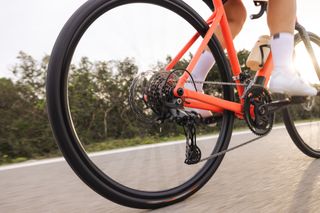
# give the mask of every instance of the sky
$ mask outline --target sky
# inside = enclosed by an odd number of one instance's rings
[[[77,8],[83,4],[86,0],[71,0],[65,1],[59,0],[55,1],[49,0],[12,0],[8,1],[3,1],[0,8],[0,77],[13,77],[10,71],[10,67],[17,63],[17,56],[19,51],[23,51],[31,55],[39,61],[45,54],[50,54],[56,38],[64,24]],[[248,19],[242,31],[235,41],[235,45],[238,50],[243,48],[250,49],[260,35],[268,34],[268,30],[266,23],[265,16],[258,20],[249,20],[249,15],[253,13],[258,12],[258,8],[254,7],[251,0],[244,0],[248,13]],[[298,17],[301,23],[309,30],[320,34],[319,19],[318,11],[320,11],[320,2],[308,0],[302,1],[298,1]],[[197,12],[204,17],[210,16],[210,11],[201,0],[186,0]],[[99,46],[90,45],[92,54],[99,53]],[[83,47],[84,51],[88,49],[89,45]]]

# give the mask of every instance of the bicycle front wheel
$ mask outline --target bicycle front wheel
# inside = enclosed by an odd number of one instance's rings
[[[283,109],[284,122],[289,134],[296,145],[303,153],[311,157],[316,158],[320,158],[320,99],[319,95],[314,97],[309,97],[307,102],[300,105],[293,105],[284,110]],[[312,84],[319,84],[319,79],[314,68],[313,64],[308,52],[299,34],[295,35],[295,66],[297,70],[305,80]],[[315,54],[318,64],[320,64],[320,38],[316,35],[312,33],[308,33],[310,38],[312,48]]]
[[[139,122],[130,108],[128,97],[130,92],[129,88],[136,74],[149,70],[161,71],[167,63],[192,36],[197,31],[203,36],[208,28],[203,19],[181,0],[94,0],[86,3],[70,18],[59,35],[51,55],[47,80],[47,96],[49,117],[58,145],[67,161],[79,177],[96,192],[109,199],[122,205],[138,208],[157,208],[175,203],[184,199],[196,192],[207,182],[219,166],[223,156],[192,166],[184,165],[185,151],[185,143],[182,128],[173,123],[161,126],[153,125],[144,125]],[[200,129],[204,132],[210,131],[216,135],[197,141],[204,156],[227,149],[233,126],[233,113],[224,112],[220,123],[213,129]],[[216,61],[214,80],[228,82],[232,80],[224,53],[216,39],[212,38],[208,45]],[[225,85],[212,92],[228,100],[233,100],[233,90]],[[176,66],[183,68],[191,58],[187,55]],[[157,143],[156,145],[130,146]],[[113,151],[108,149],[119,148]]]

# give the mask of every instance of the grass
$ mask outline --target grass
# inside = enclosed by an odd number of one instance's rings
[[[156,137],[152,136],[146,137],[138,137],[127,139],[111,139],[101,142],[89,144],[84,146],[87,152],[96,152],[100,151],[116,149],[135,146],[151,144],[160,143],[179,140],[184,140],[186,136],[182,135],[177,136],[163,137]],[[0,165],[4,165],[14,163],[18,163],[26,161],[31,160],[31,158],[23,157],[11,158],[8,156],[2,156],[2,159],[0,159]],[[61,156],[60,152],[55,152],[45,156],[34,156],[32,159],[36,159],[36,160],[48,158],[53,157]],[[248,129],[245,125],[244,127],[242,122],[235,125],[234,131],[239,131]],[[210,133],[212,134],[205,133],[197,134],[200,136],[211,135],[217,132]],[[294,121],[297,123],[301,123],[307,120]],[[283,123],[276,122],[275,126],[281,125]],[[318,121],[320,120],[315,120]]]
[[[25,157],[9,158],[9,157],[5,155],[5,156],[2,157],[2,161],[0,165],[4,165],[8,164],[17,163],[23,162],[29,160],[29,159]]]

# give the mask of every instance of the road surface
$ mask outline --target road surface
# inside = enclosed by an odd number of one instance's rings
[[[270,135],[254,143],[227,154],[218,170],[210,181],[196,194],[183,202],[161,209],[153,211],[158,213],[185,212],[314,212],[320,212],[320,160],[311,159],[300,152],[291,141],[285,129],[280,127],[272,131]],[[51,159],[53,160],[18,164],[8,167],[0,167],[0,212],[95,212],[149,212],[146,210],[140,210],[123,207],[106,200],[87,187],[72,171],[65,161],[61,159]],[[230,146],[236,145],[255,136],[248,132],[242,132],[234,135]],[[117,155],[130,155],[135,151],[126,151]],[[105,155],[97,155],[97,161]],[[170,148],[171,145],[157,148]],[[204,142],[209,139],[203,139]]]

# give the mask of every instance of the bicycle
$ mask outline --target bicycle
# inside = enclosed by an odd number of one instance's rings
[[[320,148],[317,141],[311,140],[301,125],[309,121],[309,127],[319,130],[319,97],[281,97],[274,102],[266,87],[270,77],[272,68],[272,55],[269,55],[265,64],[252,78],[248,73],[241,70],[221,0],[213,0],[216,9],[206,21],[186,3],[180,0],[93,0],[87,2],[77,10],[65,25],[56,41],[50,60],[47,79],[47,99],[49,118],[55,138],[63,155],[76,174],[95,191],[106,198],[121,205],[136,208],[159,208],[179,202],[192,195],[205,185],[218,168],[228,148],[233,129],[234,119],[245,120],[248,126],[258,137],[245,143],[249,143],[266,135],[272,130],[275,111],[282,111],[285,125],[294,143],[305,154],[314,158],[320,158]],[[84,52],[89,51],[94,42],[98,43],[97,49],[109,41],[105,36],[110,36],[117,29],[121,31],[111,39],[109,46],[114,56],[132,47],[128,45],[111,44],[117,42],[117,38],[130,34],[127,39],[122,39],[120,43],[143,37],[142,43],[136,42],[131,45],[143,46],[147,50],[150,46],[144,44],[152,38],[144,35],[154,29],[157,41],[151,41],[150,45],[158,45],[161,38],[169,42],[168,36],[173,36],[178,46],[185,42],[181,37],[190,35],[182,31],[184,27],[193,31],[193,36],[175,58],[168,57],[166,64],[156,63],[156,71],[148,72],[138,72],[139,68],[146,71],[146,66],[133,65],[132,60],[128,59],[92,64],[83,59],[81,67],[71,66],[72,60],[76,60],[79,42],[87,43],[85,33],[96,36],[94,41],[83,48]],[[187,142],[162,143],[154,146],[131,148],[112,152],[87,154],[88,143],[103,134],[100,126],[104,126],[105,139],[110,134],[120,142],[126,141],[122,136],[127,130],[130,138],[140,134],[148,135],[147,128],[154,132],[159,126],[154,127],[150,123],[167,123],[162,125],[158,136],[165,134],[172,137],[173,132],[184,130]],[[214,81],[205,81],[217,88],[207,94],[183,88],[206,45],[217,62],[213,72]],[[319,56],[317,47],[320,47],[320,37],[307,31],[297,22],[296,28],[298,32],[295,37],[296,58],[306,57],[298,55],[298,48],[302,49],[307,57],[311,58],[310,67],[316,71],[316,75],[320,80]],[[215,123],[214,131],[218,134],[205,143],[196,139],[197,125]],[[118,20],[122,25],[112,29],[99,40],[99,33],[91,32],[91,25],[100,26],[99,18],[110,21],[108,27]],[[131,35],[136,29],[127,30],[134,21],[145,21],[149,19],[154,23],[161,20],[157,25],[148,25],[149,29],[139,28],[140,36]],[[184,107],[204,109],[212,111],[215,115],[209,121],[192,112],[185,112]],[[219,23],[225,40],[228,58],[214,34]],[[168,34],[155,29],[168,19],[168,24],[175,24],[176,30]],[[183,57],[192,47],[199,37],[203,38],[190,62]],[[266,8],[266,1],[255,1],[256,5],[261,6],[261,11],[254,18],[261,18]],[[79,93],[74,89],[88,86],[80,84],[84,78],[90,87]],[[144,126],[137,123],[132,114],[150,124]],[[158,53],[166,47],[163,42],[155,52],[145,51],[147,55],[151,53]],[[128,13],[131,17],[126,25],[121,15]],[[90,97],[91,103],[81,103],[83,97]],[[90,129],[97,129],[97,133],[90,137]],[[121,160],[122,164],[119,172],[114,171]],[[130,12],[137,7],[137,16],[133,16]],[[180,62],[189,66],[176,69]],[[159,14],[160,19],[151,18]],[[175,53],[177,49],[171,50],[167,52]],[[150,136],[154,141],[159,137]],[[172,151],[174,158],[168,157]],[[144,19],[139,19],[144,15],[148,16]],[[126,153],[126,160],[121,153]],[[176,23],[174,17],[180,18]],[[123,126],[118,127],[119,121]],[[147,62],[146,57],[141,60]],[[84,127],[83,123],[90,123]],[[84,110],[79,112],[82,106]],[[113,122],[111,126],[107,122]],[[138,57],[140,53],[133,56]]]

